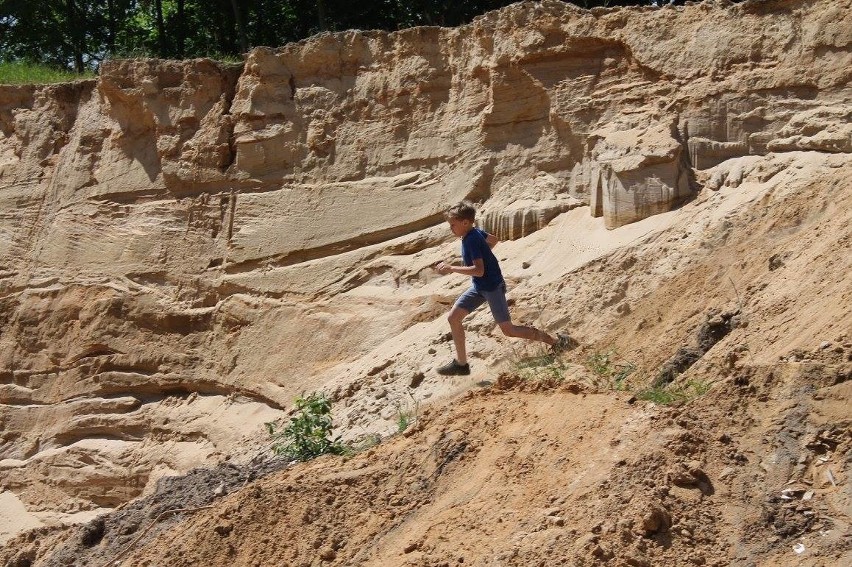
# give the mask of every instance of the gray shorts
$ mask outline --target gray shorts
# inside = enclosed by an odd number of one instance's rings
[[[498,324],[511,321],[506,296],[506,287],[505,283],[501,283],[497,288],[491,291],[478,291],[472,287],[463,293],[455,302],[454,306],[472,312],[482,305],[487,301],[495,321]]]

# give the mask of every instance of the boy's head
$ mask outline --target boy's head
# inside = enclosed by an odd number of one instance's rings
[[[446,211],[445,216],[448,220],[455,218],[461,220],[469,220],[472,224],[475,220],[476,210],[472,203],[468,201],[462,201],[453,206]]]
[[[476,210],[470,202],[466,201],[462,201],[448,209],[444,215],[450,225],[451,231],[457,236],[462,237],[466,235],[468,231],[472,228],[475,221]]]

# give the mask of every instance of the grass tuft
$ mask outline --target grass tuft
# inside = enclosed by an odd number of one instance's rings
[[[596,377],[596,386],[600,388],[620,390],[625,390],[627,386],[626,382],[629,376],[636,370],[636,366],[631,362],[617,362],[618,355],[614,348],[604,352],[595,352],[588,357],[586,366]]]
[[[636,391],[636,399],[650,401],[660,405],[672,405],[684,403],[707,393],[711,387],[711,383],[700,381],[689,381],[682,385],[666,384],[657,384],[638,390],[633,389],[644,382],[642,374],[636,374],[637,368],[632,362],[620,360],[618,354],[613,348],[603,352],[597,351],[587,357],[586,366],[594,376],[595,386],[600,389],[611,389],[620,391],[629,390]]]
[[[654,386],[638,391],[636,397],[641,400],[651,401],[659,405],[674,405],[684,403],[701,396],[707,393],[711,389],[711,384],[701,381],[690,381],[682,386],[668,385]]]
[[[366,436],[358,442],[346,445],[344,452],[342,454],[346,457],[350,457],[370,449],[379,445],[382,441],[382,436],[377,433],[373,433]]]
[[[397,429],[398,433],[404,432],[413,422],[413,416],[410,412],[399,409],[397,415]]]
[[[418,418],[420,402],[415,397],[412,391],[409,388],[408,395],[412,401],[412,406],[403,407],[402,402],[397,402],[397,432],[402,433],[417,422]]]
[[[557,356],[550,352],[544,352],[527,356],[522,356],[516,353],[512,363],[516,374],[521,378],[527,380],[540,380],[560,382],[564,380],[567,365]]]

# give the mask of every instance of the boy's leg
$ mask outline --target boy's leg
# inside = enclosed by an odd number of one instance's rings
[[[456,359],[448,364],[438,368],[438,373],[446,375],[469,374],[469,369],[467,365],[465,335],[463,324],[464,318],[487,300],[482,295],[471,287],[458,298],[447,317],[450,326],[456,353]]]
[[[495,320],[505,336],[521,338],[543,342],[552,346],[558,341],[546,333],[535,328],[531,327],[515,325],[511,322],[506,295],[506,290],[505,283],[493,291],[483,293],[488,302]]]
[[[456,361],[461,365],[467,365],[466,350],[466,342],[465,333],[463,325],[463,319],[470,313],[466,309],[462,308],[457,305],[454,305],[447,317],[450,325],[451,331],[456,353]]]
[[[515,325],[510,322],[504,322],[499,325],[503,333],[507,336],[539,341],[552,346],[556,344],[557,340],[546,333],[533,327]]]

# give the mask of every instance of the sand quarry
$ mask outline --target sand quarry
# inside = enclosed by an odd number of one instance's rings
[[[580,9],[555,1],[515,4],[461,27],[327,34],[277,49],[257,48],[237,67],[208,61],[112,61],[95,80],[55,86],[0,87],[0,563],[12,566],[354,565],[391,566],[665,565],[830,566],[852,564],[852,185],[852,6],[849,1],[751,1],[735,5],[723,1],[664,8]],[[503,337],[486,309],[466,320],[471,376],[441,377],[434,370],[453,356],[445,313],[468,284],[463,276],[439,276],[431,267],[460,254],[441,211],[464,197],[480,203],[480,225],[501,237],[498,247],[514,321],[572,335],[578,346],[551,358],[543,347]],[[322,391],[331,399],[335,431],[354,451],[298,463],[273,455],[264,423],[289,418],[297,395]]]

